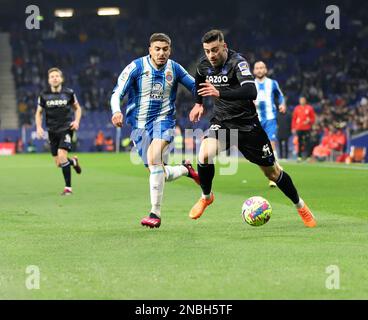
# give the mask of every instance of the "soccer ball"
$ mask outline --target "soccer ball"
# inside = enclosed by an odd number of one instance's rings
[[[265,199],[259,196],[254,196],[247,199],[243,204],[242,209],[242,213],[241,213],[243,221],[247,223],[252,226],[260,226],[268,222],[271,216],[272,212],[272,208],[269,202]]]

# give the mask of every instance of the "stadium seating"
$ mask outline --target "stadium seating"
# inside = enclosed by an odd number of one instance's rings
[[[48,67],[59,66],[66,74],[66,84],[75,90],[84,110],[84,116],[80,130],[91,130],[96,133],[98,129],[110,128],[109,99],[117,78],[123,67],[137,57],[146,54],[148,36],[154,31],[160,30],[169,33],[173,38],[173,52],[172,57],[193,73],[195,64],[201,54],[200,36],[212,25],[224,23],[219,17],[192,16],[178,20],[176,16],[166,16],[164,20],[159,16],[150,18],[125,15],[121,18],[95,17],[82,17],[65,20],[54,18],[43,24],[42,31],[35,33],[25,33],[21,24],[12,26],[11,38],[14,59],[13,72],[16,83],[19,120],[22,125],[34,126],[33,116],[38,93],[46,86],[45,77]],[[324,11],[318,15],[301,7],[282,15],[275,15],[276,6],[256,16],[249,14],[245,17],[237,18],[225,29],[226,39],[230,47],[244,54],[250,63],[263,59],[269,67],[269,76],[277,79],[287,98],[287,105],[292,108],[296,105],[301,94],[305,95],[320,116],[317,127],[318,132],[332,122],[338,125],[344,124],[351,134],[368,129],[368,122],[361,123],[361,115],[367,113],[367,103],[363,104],[368,87],[366,77],[368,49],[367,33],[357,33],[360,27],[356,16],[350,15],[351,6],[345,10],[347,16],[344,22],[344,28],[338,31],[331,31],[315,25],[319,19],[324,19]],[[177,107],[178,122],[182,128],[192,128],[187,116],[193,102],[191,95],[184,90],[178,92]],[[210,117],[210,111],[197,126],[205,128]],[[308,38],[297,36],[306,32],[310,33]],[[358,17],[364,17],[363,11]],[[339,107],[345,112],[338,112]]]

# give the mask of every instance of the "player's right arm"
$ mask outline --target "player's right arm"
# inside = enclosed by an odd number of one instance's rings
[[[117,84],[113,90],[111,98],[110,103],[112,114],[112,122],[115,127],[122,127],[123,123],[123,115],[120,108],[120,102],[121,100],[129,90],[133,82],[135,76],[135,72],[137,68],[135,62],[132,62],[123,70],[118,79]]]
[[[44,131],[42,127],[43,113],[45,102],[41,94],[38,99],[38,103],[35,115],[35,119],[36,129],[37,138],[41,139],[43,137],[44,133]]]
[[[196,74],[195,77],[195,102],[196,102],[191,111],[190,110],[189,118],[191,122],[196,122],[200,121],[200,119],[203,113],[204,113],[203,98],[198,92],[200,88],[200,84],[204,82],[206,78],[203,76],[197,68]]]
[[[37,108],[35,116],[36,130],[37,134],[37,138],[41,139],[43,137],[44,133],[44,131],[42,127],[43,112],[43,108],[42,107],[38,105]]]

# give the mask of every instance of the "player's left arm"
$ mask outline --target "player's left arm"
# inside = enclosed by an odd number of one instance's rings
[[[281,90],[277,81],[275,79],[273,82],[273,94],[277,97],[278,97],[279,106],[278,108],[281,113],[285,113],[287,108],[285,103],[285,99],[283,94]]]
[[[79,128],[81,118],[82,114],[82,110],[80,105],[76,97],[75,93],[73,93],[73,99],[74,103],[72,105],[74,112],[74,121],[71,122],[70,127],[71,130],[78,130]]]

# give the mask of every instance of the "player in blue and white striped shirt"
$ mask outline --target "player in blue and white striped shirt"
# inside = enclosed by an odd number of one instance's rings
[[[149,216],[143,219],[140,224],[151,227],[159,227],[161,222],[160,211],[165,180],[171,181],[185,175],[195,180],[199,184],[199,176],[188,161],[179,166],[170,166],[164,165],[163,156],[174,136],[175,118],[175,101],[179,82],[194,94],[195,90],[195,80],[182,66],[169,58],[171,51],[171,39],[164,33],[155,33],[150,38],[149,55],[137,59],[130,63],[121,73],[111,98],[112,121],[115,126],[122,127],[123,117],[120,107],[121,99],[128,93],[128,102],[126,110],[126,123],[130,124],[133,129],[131,137],[138,152],[150,172],[150,191],[152,208]]]
[[[277,123],[277,116],[278,110],[283,113],[286,111],[286,107],[283,93],[281,91],[277,81],[267,77],[267,69],[266,64],[262,61],[258,61],[254,64],[254,68],[253,72],[255,77],[255,82],[257,90],[257,98],[254,102],[256,106],[259,119],[263,128],[267,134],[270,141],[276,158]],[[270,187],[276,187],[276,184],[272,181],[269,182]],[[278,108],[276,105],[275,100],[278,99]]]

